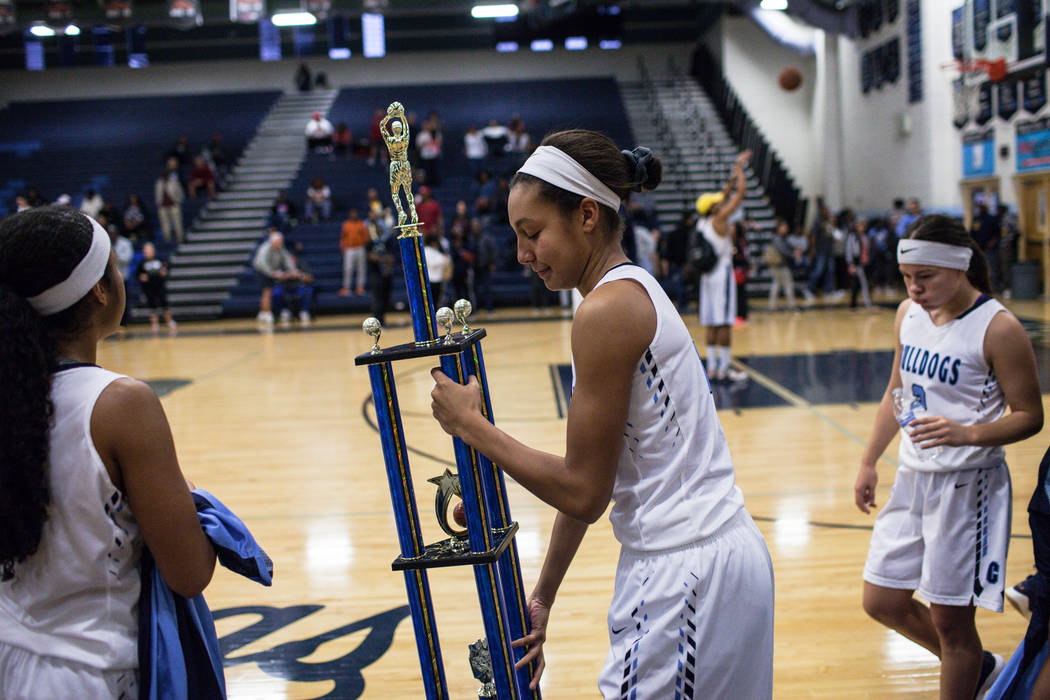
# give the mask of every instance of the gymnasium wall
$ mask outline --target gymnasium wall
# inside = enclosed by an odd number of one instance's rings
[[[720,39],[720,53],[727,78],[752,118],[780,156],[806,197],[822,192],[822,175],[818,137],[813,125],[817,70],[816,57],[803,55],[778,43],[747,17],[724,17]],[[777,75],[785,66],[794,66],[801,71],[803,78],[802,86],[793,92],[784,92],[777,84]]]
[[[609,76],[627,80],[638,80],[637,59],[644,54],[652,72],[660,76],[667,65],[667,57],[672,55],[679,66],[689,66],[691,47],[687,44],[642,44],[611,51],[602,50],[498,53],[494,50],[392,54],[380,59],[353,58],[339,61],[316,57],[307,61],[313,70],[326,72],[332,87],[382,85],[403,83],[480,81],[517,80],[568,77]],[[298,64],[294,58],[277,62],[263,62],[255,60],[228,60],[217,62],[162,64],[134,70],[127,67],[51,69],[42,72],[0,71],[0,106],[14,100],[67,99],[99,97],[293,89],[293,74]]]
[[[909,102],[908,58],[905,2],[900,2],[901,10],[895,22],[884,25],[870,36],[856,40],[837,37],[843,133],[843,205],[864,212],[884,211],[895,198],[918,196],[926,209],[961,211],[958,183],[961,176],[961,154],[958,133],[952,125],[952,98],[949,73],[940,70],[940,65],[951,59],[951,2],[921,2],[921,101]],[[895,82],[872,88],[866,95],[862,90],[861,65],[862,55],[894,38],[900,39],[900,76]]]

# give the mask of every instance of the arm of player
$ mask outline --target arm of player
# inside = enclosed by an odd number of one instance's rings
[[[632,378],[638,359],[651,342],[656,328],[655,308],[643,288],[630,281],[616,281],[593,290],[578,310],[572,329],[572,346],[577,372],[568,418],[566,455],[561,457],[527,447],[487,421],[480,412],[480,390],[473,376],[467,386],[453,382],[438,369],[431,370],[436,382],[432,395],[432,411],[444,430],[482,452],[533,494],[556,509],[581,521],[596,522],[610,501],[628,411]]]
[[[861,464],[854,486],[855,503],[859,510],[867,514],[875,505],[875,491],[878,480],[877,471],[877,463],[899,429],[893,408],[892,393],[893,389],[903,387],[899,369],[902,350],[900,343],[900,328],[905,312],[912,302],[906,299],[898,307],[894,325],[895,349],[891,376],[878,408],[873,429],[861,459]]]
[[[960,425],[941,416],[928,416],[914,420],[911,438],[923,447],[972,445],[979,446],[998,446],[1020,441],[1037,433],[1043,426],[1044,417],[1035,357],[1031,342],[1017,318],[1009,313],[998,313],[989,324],[984,341],[985,355],[1000,384],[1010,410],[1000,418],[992,422],[969,425]]]
[[[736,189],[732,191],[732,195],[720,205],[717,212],[712,220],[712,226],[719,235],[723,236],[727,235],[727,226],[729,217],[737,210],[745,197],[747,188],[747,181],[743,168],[751,156],[751,150],[746,150],[738,156],[733,166],[733,176],[727,184],[727,191],[734,182]]]
[[[516,663],[516,668],[522,668],[535,661],[536,665],[530,684],[531,689],[536,687],[545,667],[543,648],[549,616],[559,588],[586,532],[588,524],[559,512],[556,518],[542,570],[528,603],[530,630],[526,636],[511,643],[513,647],[526,646],[528,652]]]
[[[165,581],[173,591],[185,597],[193,597],[201,593],[210,581],[214,570],[216,556],[211,543],[202,531],[187,483],[179,467],[170,428],[159,399],[149,386],[137,380],[121,379],[110,384],[99,397],[91,418],[91,433],[100,455],[107,464],[115,464],[123,482],[120,486],[127,497],[144,539]]]

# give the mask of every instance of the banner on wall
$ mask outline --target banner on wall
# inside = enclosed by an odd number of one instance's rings
[[[977,110],[975,116],[975,122],[979,125],[983,126],[991,119],[994,113],[992,84],[989,80],[989,82],[982,83],[978,89],[978,95]]]
[[[997,84],[997,113],[999,117],[1005,120],[1009,120],[1018,110],[1018,83],[1015,81],[1004,81]]]
[[[987,45],[987,29],[991,19],[991,9],[990,0],[973,0],[972,7],[972,23],[973,45],[977,51],[984,51]]]
[[[994,148],[994,131],[990,128],[982,131],[965,133],[962,138],[962,154],[963,178],[985,177],[993,175],[995,171]]]
[[[1050,117],[1026,121],[1019,121],[1016,125],[1016,154],[1018,172],[1050,168]]]
[[[964,26],[964,7],[958,7],[952,11],[951,38],[952,54],[955,59],[963,59],[965,55]]]
[[[1024,110],[1032,114],[1035,114],[1046,105],[1047,98],[1046,74],[1045,70],[1041,70],[1025,80],[1022,84],[1022,103]]]

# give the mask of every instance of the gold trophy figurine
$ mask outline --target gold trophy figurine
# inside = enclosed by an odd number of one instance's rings
[[[398,228],[402,229],[401,238],[420,235],[412,188],[412,175],[411,166],[407,158],[407,152],[410,141],[410,135],[403,105],[396,101],[389,105],[386,115],[380,123],[380,129],[390,154],[390,163],[389,167],[391,194],[398,217]],[[400,191],[404,190],[409,212],[407,216],[402,205]],[[387,125],[393,119],[395,120],[388,129]]]

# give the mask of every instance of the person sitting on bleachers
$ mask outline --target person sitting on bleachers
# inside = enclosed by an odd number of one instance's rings
[[[489,157],[501,157],[505,152],[509,139],[510,133],[507,127],[499,123],[497,119],[492,119],[486,127],[481,131],[486,143]]]
[[[122,217],[124,231],[126,236],[134,242],[152,240],[153,236],[147,211],[136,193],[130,193]]]
[[[190,197],[195,198],[199,189],[203,188],[208,191],[209,197],[214,198],[216,190],[216,177],[213,169],[201,155],[194,159],[193,167],[191,171],[188,187]]]
[[[212,136],[209,142],[201,151],[201,156],[205,158],[213,168],[218,183],[221,187],[233,164],[233,159],[226,149],[222,142],[222,137],[220,133],[216,132]]]
[[[317,223],[319,219],[328,220],[331,215],[331,191],[328,185],[325,184],[323,179],[319,177],[315,177],[306,192],[305,217]]]
[[[332,137],[332,141],[335,155],[339,157],[346,157],[352,154],[353,140],[352,133],[348,126],[345,122],[341,122],[337,125]]]
[[[333,127],[330,121],[323,117],[321,112],[315,111],[305,127],[305,134],[309,151],[316,151],[330,154],[332,145],[332,138],[334,131]]]
[[[472,175],[476,177],[483,167],[483,162],[488,153],[487,144],[482,134],[478,131],[474,125],[469,125],[463,137],[464,143],[464,153],[470,165],[470,171]]]
[[[272,325],[274,321],[272,310],[273,290],[276,284],[298,278],[299,271],[292,256],[284,246],[284,236],[275,228],[271,227],[267,239],[259,246],[253,259],[253,267],[256,272],[261,288],[259,308],[257,319],[261,324]]]
[[[374,166],[378,159],[382,167],[386,165],[389,157],[388,154],[380,125],[385,116],[385,110],[382,108],[377,108],[374,113],[370,123],[369,134],[369,141],[368,166]]]
[[[444,223],[442,210],[440,204],[433,198],[430,187],[422,185],[416,198],[416,208],[421,230],[424,235],[431,234],[440,237],[444,235]]]
[[[287,233],[289,229],[297,223],[298,214],[298,210],[296,206],[288,197],[286,191],[283,190],[278,192],[277,196],[270,209],[267,223],[268,227],[276,228],[283,233]]]
[[[104,201],[101,195],[95,189],[88,189],[80,205],[80,211],[93,219],[97,219],[99,213],[103,207]]]
[[[180,135],[174,145],[166,151],[164,157],[165,161],[171,158],[175,158],[180,169],[189,165],[191,161],[191,150],[187,136]]]

